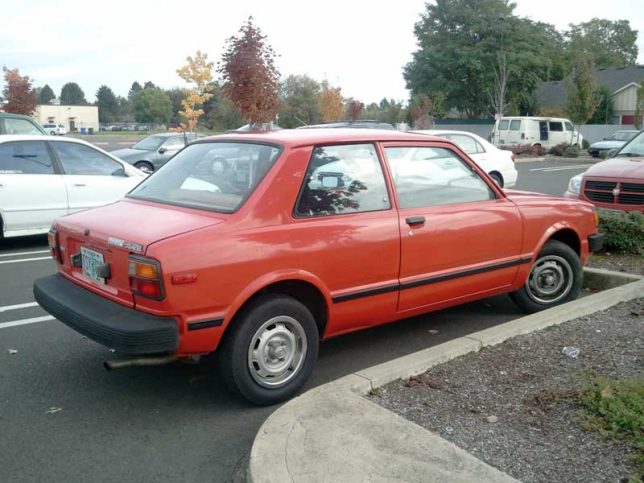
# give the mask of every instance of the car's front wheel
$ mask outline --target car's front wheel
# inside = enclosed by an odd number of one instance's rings
[[[228,386],[237,391],[248,400],[258,405],[269,405],[281,402],[291,397],[305,384],[311,373],[318,353],[319,337],[317,325],[309,310],[300,302],[291,297],[280,295],[262,296],[255,300],[239,314],[233,322],[218,352],[219,365],[222,375]]]
[[[154,170],[154,166],[150,163],[146,161],[139,161],[134,164],[134,166],[143,172],[149,174],[153,172]]]
[[[576,299],[582,286],[583,278],[583,269],[579,257],[568,245],[552,239],[546,243],[532,267],[523,287],[517,291],[510,294],[515,303],[528,313],[536,312]]]

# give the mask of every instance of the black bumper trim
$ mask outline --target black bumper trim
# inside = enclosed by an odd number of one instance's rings
[[[600,251],[603,247],[605,235],[603,234],[596,234],[588,237],[589,247],[589,248],[591,252],[595,252]]]
[[[197,330],[221,326],[223,323],[223,319],[214,319],[210,320],[207,320],[195,322],[189,322],[187,329],[189,331]]]
[[[179,340],[177,323],[175,319],[155,316],[126,307],[96,294],[77,285],[60,275],[56,274],[36,280],[33,290],[36,301],[48,312],[59,320],[78,332],[101,344],[127,354],[150,354],[172,352],[178,348]]]

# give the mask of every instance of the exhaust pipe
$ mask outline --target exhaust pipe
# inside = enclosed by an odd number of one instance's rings
[[[178,358],[172,355],[165,356],[146,356],[130,358],[109,360],[104,362],[104,367],[108,370],[113,370],[136,366],[152,366],[168,364],[177,360]]]

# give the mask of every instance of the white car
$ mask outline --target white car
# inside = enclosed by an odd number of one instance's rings
[[[43,124],[42,126],[44,130],[48,133],[52,135],[62,135],[60,136],[67,134],[67,130],[63,124],[55,124],[51,123],[53,124]]]
[[[54,219],[63,215],[113,202],[121,198],[146,177],[144,173],[104,151],[84,141],[70,138],[55,138],[48,136],[7,135],[0,137],[0,236],[12,237],[47,233]]]
[[[448,130],[415,130],[409,132],[431,135],[445,138],[451,140],[484,170],[489,174],[500,187],[510,188],[516,185],[518,174],[514,163],[515,157],[511,151],[499,149],[478,135],[466,131]]]

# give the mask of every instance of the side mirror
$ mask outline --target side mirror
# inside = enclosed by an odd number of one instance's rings
[[[163,147],[162,147],[158,149],[158,153],[161,154],[163,154],[167,152],[167,149]]]

